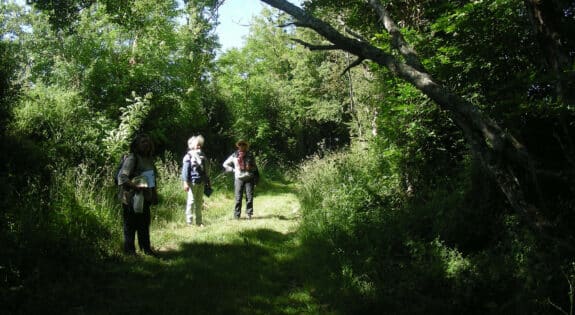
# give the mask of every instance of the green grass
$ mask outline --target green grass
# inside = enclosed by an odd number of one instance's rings
[[[233,194],[228,191],[220,191],[205,200],[204,227],[188,226],[184,222],[183,210],[185,194],[181,191],[181,204],[174,212],[171,220],[156,219],[152,224],[151,238],[153,247],[160,253],[160,259],[145,256],[131,257],[119,256],[106,264],[92,284],[91,293],[87,293],[68,309],[70,313],[87,314],[321,314],[330,313],[317,302],[305,284],[305,277],[294,256],[297,251],[298,242],[295,236],[299,222],[299,204],[292,187],[285,184],[267,183],[264,188],[257,187],[252,220],[232,220]],[[169,211],[160,205],[157,211]],[[171,205],[175,208],[175,203],[172,199]]]

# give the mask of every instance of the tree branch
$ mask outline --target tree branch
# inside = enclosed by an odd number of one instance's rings
[[[410,44],[406,42],[400,30],[395,23],[384,6],[382,5],[380,0],[367,0],[370,6],[375,10],[388,33],[392,36],[392,47],[399,51],[402,56],[404,56],[406,63],[416,69],[423,71],[424,69],[423,65],[422,65],[416,52]]]
[[[357,39],[363,42],[364,42],[368,41],[362,36],[356,32],[351,29],[347,27],[345,27],[345,31]]]
[[[332,50],[336,50],[341,49],[341,48],[335,45],[317,45],[311,44],[296,38],[292,38],[291,40],[298,43],[311,50],[312,51]]]
[[[298,26],[297,23],[293,22],[290,23],[282,24],[277,25],[279,26],[277,27],[283,28],[293,26]]]
[[[347,72],[352,68],[361,64],[365,59],[361,58],[357,58],[356,60],[345,68],[341,74],[342,75],[343,75]]]

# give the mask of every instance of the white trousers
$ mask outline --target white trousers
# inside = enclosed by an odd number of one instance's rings
[[[186,220],[187,224],[193,224],[195,219],[195,225],[202,225],[202,219],[203,197],[203,191],[204,183],[201,184],[190,184],[190,188],[187,193],[187,199],[185,212]]]

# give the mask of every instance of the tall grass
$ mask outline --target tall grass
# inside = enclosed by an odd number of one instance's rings
[[[1,286],[0,310],[12,311],[20,308],[19,302],[36,301],[25,308],[29,311],[35,311],[34,305],[53,305],[56,312],[58,307],[69,308],[69,300],[58,301],[59,297],[69,297],[74,288],[89,286],[92,279],[97,278],[102,264],[111,259],[121,258],[122,238],[122,229],[121,206],[117,195],[118,189],[113,182],[113,176],[117,165],[98,167],[91,164],[83,163],[75,167],[61,168],[50,166],[48,176],[29,177],[27,186],[17,192],[18,196],[4,211],[5,226],[0,243],[3,249],[0,261],[0,273],[3,279]],[[162,206],[154,208],[153,214],[154,226],[174,220],[182,204],[180,197],[182,193],[177,164],[168,158],[166,162],[158,161],[158,165],[161,194],[164,198]]]
[[[204,229],[185,225],[184,214],[186,195],[182,188],[179,164],[172,155],[167,154],[157,161],[159,191],[162,202],[152,208],[152,245],[168,259],[160,261],[146,257],[132,258],[121,255],[122,232],[121,209],[112,177],[116,166],[96,167],[85,164],[52,173],[50,180],[43,185],[31,180],[29,191],[20,194],[22,210],[10,225],[18,232],[1,234],[13,236],[12,241],[0,240],[10,260],[1,259],[2,275],[6,276],[1,288],[0,312],[4,314],[35,313],[45,312],[68,313],[99,312],[92,309],[115,310],[129,313],[135,307],[144,307],[152,302],[146,301],[125,306],[93,302],[109,300],[108,291],[100,289],[114,283],[114,290],[134,294],[150,294],[145,288],[148,280],[140,274],[162,270],[163,280],[168,287],[182,286],[182,277],[216,265],[227,269],[214,271],[214,276],[223,277],[222,282],[212,283],[212,273],[197,278],[205,291],[204,295],[230,294],[234,292],[232,288],[222,291],[221,286],[229,282],[238,287],[248,287],[275,302],[299,309],[283,296],[276,299],[267,292],[269,288],[282,293],[285,287],[280,283],[271,283],[264,277],[257,281],[257,286],[250,285],[250,278],[261,277],[261,272],[270,277],[283,276],[284,271],[276,269],[278,263],[288,264],[294,252],[292,238],[298,214],[297,200],[288,185],[270,183],[264,178],[261,183],[269,189],[256,188],[255,218],[251,221],[232,219],[233,197],[233,177],[219,173],[219,163],[213,162],[211,172],[215,193],[209,198],[205,198]],[[251,266],[248,274],[237,275],[232,269],[237,258],[246,264],[271,260],[277,264]],[[184,310],[189,306],[188,290],[177,292],[181,298],[170,308]],[[243,314],[250,314],[249,304],[232,300],[218,304],[225,309],[239,303],[244,309]],[[275,306],[259,296],[253,300],[262,299],[271,313]],[[172,297],[174,290],[166,289],[161,291]],[[202,303],[192,309],[207,311]],[[201,258],[209,259],[211,266],[206,266]],[[159,311],[166,308],[154,302]],[[185,285],[194,286],[195,282],[187,281]],[[146,297],[152,301],[157,293]],[[134,287],[134,281],[143,287]],[[224,262],[218,257],[228,257]],[[190,270],[180,265],[192,266]],[[8,284],[7,275],[12,275]]]
[[[431,187],[420,197],[406,194],[397,170],[397,151],[373,146],[369,148],[354,147],[345,152],[335,152],[305,162],[296,176],[300,181],[297,187],[298,205],[293,185],[264,178],[256,190],[256,219],[249,222],[232,220],[233,182],[231,175],[221,174],[219,164],[213,160],[211,172],[215,193],[205,201],[204,229],[186,227],[184,217],[185,194],[179,175],[180,167],[176,158],[168,153],[158,160],[158,184],[161,202],[152,209],[152,245],[173,257],[173,261],[163,263],[138,260],[138,269],[131,274],[143,284],[147,281],[137,275],[176,267],[177,271],[163,281],[167,285],[174,285],[191,272],[188,267],[205,270],[201,256],[210,257],[210,262],[225,268],[234,268],[234,262],[222,262],[220,256],[232,260],[242,256],[246,264],[255,259],[281,263],[290,273],[276,273],[275,267],[264,265],[266,276],[285,278],[296,283],[285,292],[302,294],[306,301],[298,310],[309,306],[316,312],[326,304],[334,314],[543,314],[569,308],[567,291],[574,280],[572,267],[563,276],[544,265],[547,256],[537,252],[533,239],[513,215],[505,214],[487,220],[473,203],[468,200],[470,187],[464,173],[449,187]],[[106,299],[97,293],[98,279],[108,276],[110,266],[135,266],[129,258],[121,256],[121,210],[111,176],[116,166],[100,167],[81,165],[51,173],[50,180],[31,178],[27,189],[19,192],[19,199],[4,214],[6,231],[2,231],[1,286],[0,309],[9,313],[40,313],[48,304],[52,312],[65,312],[94,299]],[[261,271],[251,265],[248,280],[227,269],[223,280],[231,280],[239,287]],[[266,288],[286,289],[260,277],[258,291],[271,301]],[[223,270],[214,270],[200,282],[214,294],[222,290],[218,285],[210,287],[211,276]],[[283,307],[293,301],[285,296],[276,302]],[[249,313],[249,304],[244,303],[242,313]],[[266,310],[274,311],[274,305],[267,305]],[[129,285],[117,290],[133,290]],[[225,309],[237,304],[225,304]]]
[[[551,309],[537,297],[538,294],[550,294],[546,284],[533,282],[534,277],[549,269],[537,264],[541,258],[536,254],[532,237],[512,218],[500,221],[492,209],[482,215],[476,211],[486,211],[480,202],[469,202],[473,195],[465,164],[459,176],[449,180],[445,186],[422,187],[413,198],[406,193],[398,175],[394,149],[372,146],[368,149],[354,148],[345,152],[334,152],[322,158],[312,159],[302,165],[299,176],[302,182],[299,190],[303,219],[299,233],[302,240],[302,255],[315,257],[308,267],[312,276],[309,281],[315,282],[325,300],[330,301],[345,313],[385,314],[500,314],[507,311],[516,314],[538,314]]]
[[[43,311],[39,305],[61,305],[60,297],[67,296],[80,284],[85,283],[91,275],[98,273],[99,262],[111,255],[112,250],[109,241],[115,239],[118,232],[116,225],[118,207],[113,202],[114,195],[106,186],[102,173],[103,169],[93,168],[82,164],[76,167],[57,171],[54,167],[47,177],[30,177],[30,184],[19,192],[19,200],[14,204],[12,209],[6,209],[11,215],[7,218],[12,229],[6,233],[13,242],[2,241],[3,253],[7,255],[2,260],[2,267],[8,266],[11,270],[11,280],[2,283],[2,296],[9,298],[0,301],[4,310],[11,311],[25,305],[30,312]]]
[[[324,273],[319,277],[326,299],[340,301],[340,307],[350,312],[368,311],[373,307],[380,296],[379,261],[379,252],[386,249],[380,247],[384,239],[390,236],[401,239],[401,232],[395,224],[395,214],[398,210],[398,178],[391,173],[382,173],[382,167],[374,174],[374,168],[379,162],[372,151],[359,148],[350,151],[330,153],[322,158],[315,158],[302,165],[299,177],[302,181],[299,193],[301,201],[303,220],[299,231],[305,245],[304,250],[313,251],[318,260],[311,268]],[[387,227],[386,235],[380,235],[379,228]],[[359,298],[362,303],[350,303]],[[398,245],[390,242],[385,247]]]

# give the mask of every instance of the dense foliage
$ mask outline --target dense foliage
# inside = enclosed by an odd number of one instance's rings
[[[509,206],[507,199],[483,167],[461,128],[421,91],[369,60],[354,65],[355,57],[343,51],[328,49],[329,43],[313,31],[290,24],[293,20],[278,10],[267,8],[253,20],[244,47],[218,53],[217,10],[222,0],[36,1],[26,7],[4,2],[0,5],[0,160],[1,164],[0,237],[0,306],[28,301],[59,279],[67,280],[42,299],[45,304],[59,298],[78,275],[88,278],[97,272],[91,262],[118,256],[119,210],[109,175],[135,133],[148,131],[156,141],[161,176],[164,181],[163,209],[176,206],[172,194],[178,191],[178,164],[189,136],[200,133],[207,138],[205,149],[217,164],[230,153],[237,138],[249,139],[265,176],[289,177],[299,185],[302,216],[300,258],[306,262],[315,296],[336,313],[445,314],[572,314],[575,276],[575,234],[570,225],[575,216],[575,164],[573,87],[575,2],[559,0],[544,0],[542,8],[532,1],[364,1],[304,0],[306,11],[348,34],[401,59],[391,35],[385,32],[369,2],[384,4],[430,74],[452,92],[468,100],[514,135],[530,151],[532,172],[515,174],[529,202],[537,206],[553,233],[540,236]],[[555,13],[552,25],[538,25],[530,5],[535,5],[544,19]],[[325,47],[314,51],[305,48],[301,42]],[[558,41],[556,47],[548,43],[546,34]],[[171,220],[165,212],[155,220]]]
[[[349,132],[346,124],[350,123],[349,102],[346,84],[350,81],[340,79],[337,69],[342,69],[342,55],[336,53],[317,56],[300,47],[290,43],[290,36],[296,36],[293,29],[285,31],[275,25],[285,23],[285,18],[265,9],[262,17],[254,20],[245,46],[240,50],[235,49],[222,55],[217,63],[216,82],[230,110],[231,118],[235,123],[230,126],[231,135],[241,138],[252,139],[252,146],[274,165],[290,162],[297,162],[316,151],[318,146],[333,148],[342,146],[349,142]],[[301,36],[314,36],[308,33]]]
[[[525,144],[533,157],[533,174],[516,174],[520,177],[534,176],[533,184],[522,188],[529,198],[552,219],[553,235],[542,237],[526,227],[522,217],[514,215],[504,197],[477,161],[465,140],[445,113],[428,105],[426,99],[379,68],[373,71],[382,78],[377,82],[386,98],[379,102],[378,115],[379,136],[370,141],[367,152],[362,148],[306,164],[302,169],[302,199],[305,216],[302,231],[317,255],[317,248],[329,248],[315,267],[327,269],[322,279],[330,278],[325,292],[329,299],[341,301],[341,308],[353,313],[376,311],[380,313],[496,314],[507,313],[527,314],[568,313],[572,306],[573,258],[571,219],[573,212],[573,169],[570,138],[574,131],[572,103],[554,92],[553,86],[541,82],[551,79],[549,65],[544,59],[544,47],[539,46],[525,4],[519,1],[448,3],[406,1],[389,6],[406,37],[416,48],[429,71],[452,90],[470,100],[505,126]],[[362,34],[373,34],[372,42],[387,51],[393,51],[387,34],[379,34],[376,22],[370,24],[356,17],[366,7],[358,2],[311,1],[309,7],[321,16],[334,15]],[[551,3],[564,6],[558,15],[565,24],[573,26],[572,3]],[[558,33],[564,41],[564,49],[573,56],[573,43],[568,32]],[[571,57],[569,68],[563,69],[569,77],[574,63]],[[364,302],[348,307],[357,298]],[[364,10],[362,16],[375,18]],[[338,287],[345,290],[328,290]]]

